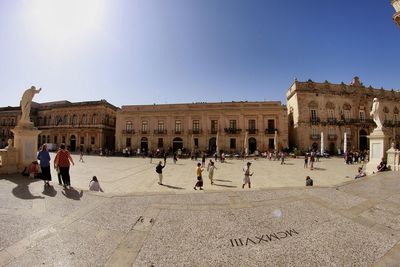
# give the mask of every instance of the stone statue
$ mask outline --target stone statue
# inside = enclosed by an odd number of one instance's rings
[[[21,112],[22,110],[22,115],[20,121],[20,123],[30,123],[30,113],[32,100],[35,94],[36,94],[40,93],[41,89],[41,88],[37,90],[35,87],[36,86],[31,86],[31,88],[26,90],[24,93],[20,102]]]
[[[374,98],[373,101],[372,109],[370,113],[370,115],[373,119],[376,124],[377,125],[376,130],[382,130],[382,124],[379,115],[379,102],[377,98]]]
[[[6,149],[10,149],[11,148],[12,150],[13,146],[13,140],[12,139],[8,139],[8,144],[6,148]]]

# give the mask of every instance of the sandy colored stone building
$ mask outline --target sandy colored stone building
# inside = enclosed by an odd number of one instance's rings
[[[113,150],[115,147],[115,131],[116,111],[118,108],[112,105],[105,100],[98,101],[89,101],[72,103],[68,101],[58,101],[46,103],[32,103],[31,118],[35,125],[41,132],[38,138],[38,144],[49,143],[56,144],[57,148],[62,143],[66,144],[72,151],[76,151],[81,148],[85,151],[96,151],[102,148],[107,148]],[[4,139],[12,138],[12,134],[10,130],[15,127],[21,114],[20,107],[7,107],[0,109],[0,133]]]
[[[291,147],[296,147],[301,150],[305,151],[311,149],[320,149],[321,143],[321,133],[323,133],[325,151],[336,154],[339,150],[343,151],[344,145],[344,133],[347,132],[347,149],[360,150],[368,149],[369,146],[367,137],[376,126],[369,114],[372,106],[373,98],[377,97],[380,103],[380,108],[384,125],[384,131],[388,138],[388,143],[395,142],[397,148],[400,144],[400,118],[399,114],[400,102],[400,92],[392,90],[376,89],[370,86],[366,87],[361,83],[359,78],[356,76],[350,84],[333,84],[326,81],[322,83],[318,83],[311,80],[305,82],[295,81],[289,89],[287,93],[287,104],[289,128],[289,142]]]
[[[58,145],[62,143],[66,144],[72,151],[76,151],[81,148],[85,151],[96,151],[102,148],[107,148],[113,150],[115,146],[115,131],[116,111],[118,108],[112,105],[105,100],[98,101],[89,101],[72,103],[68,101],[62,101],[46,103],[42,103],[37,110],[37,114],[34,120],[36,127],[42,131],[39,137],[39,144],[48,143],[54,143]]]
[[[288,143],[287,110],[280,102],[232,102],[210,103],[137,105],[123,106],[117,113],[116,136],[116,150],[120,151],[128,147],[136,151],[139,147],[142,151],[172,148],[174,150],[185,148],[190,151],[194,149],[212,152],[219,150],[239,152],[246,148],[249,155],[256,150],[262,151],[274,148],[274,141],[279,149],[286,148]]]

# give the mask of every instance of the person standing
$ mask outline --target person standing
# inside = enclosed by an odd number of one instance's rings
[[[306,152],[304,159],[304,168],[308,168],[308,156]]]
[[[83,148],[81,148],[80,151],[80,157],[79,162],[80,162],[84,163],[83,154]]]
[[[197,167],[196,171],[197,181],[194,187],[194,191],[195,189],[196,191],[198,186],[200,190],[204,190],[202,188],[203,184],[202,173],[204,169],[202,168],[201,167],[201,163],[197,163]]]
[[[242,188],[244,188],[247,183],[248,185],[248,187],[251,188],[251,184],[250,177],[251,176],[254,174],[250,172],[250,170],[251,162],[247,162],[247,164],[243,169],[243,171],[244,175]]]
[[[54,162],[55,166],[60,168],[60,172],[64,184],[64,188],[71,187],[70,182],[70,176],[69,172],[70,168],[70,164],[71,162],[74,166],[74,162],[68,150],[66,150],[65,144],[61,144],[60,149],[57,154]]]
[[[206,157],[205,153],[203,153],[202,158],[202,164],[201,165],[203,169],[205,166]]]
[[[43,145],[37,156],[37,158],[40,162],[41,172],[42,172],[41,177],[43,180],[45,185],[50,186],[49,182],[52,179],[50,169],[50,162],[51,158],[49,153],[47,149],[47,145],[45,144],[43,144]]]
[[[167,152],[164,152],[163,159],[164,157],[164,166],[166,164],[167,156]]]
[[[162,180],[163,179],[162,170],[165,167],[166,163],[164,160],[164,165],[162,165],[162,161],[159,161],[159,163],[156,167],[156,172],[157,172],[159,176],[159,180],[158,184],[161,185],[163,185]]]
[[[210,161],[210,165],[208,166],[209,178],[212,186],[214,184],[213,180],[214,170],[217,169],[215,166],[213,161]]]
[[[177,157],[177,155],[175,152],[173,155],[173,160],[175,165],[178,160]]]

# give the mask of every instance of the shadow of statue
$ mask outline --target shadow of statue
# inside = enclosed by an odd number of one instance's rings
[[[174,186],[165,184],[161,185],[164,186],[168,188],[180,190],[186,189],[185,188]]]
[[[233,182],[230,180],[216,179],[214,179],[214,180],[214,181],[227,182]]]
[[[4,179],[16,184],[16,187],[12,189],[12,193],[15,197],[28,200],[29,199],[42,199],[45,197],[41,196],[36,196],[31,193],[29,189],[29,185],[32,183],[40,181],[41,180],[37,180],[30,178],[25,177],[18,175],[8,175],[6,176],[2,176],[2,179]]]
[[[42,194],[50,197],[55,197],[57,194],[57,192],[52,185],[48,186],[44,185],[43,188],[43,190]]]
[[[83,190],[82,190],[79,192],[75,189],[72,187],[69,189],[65,188],[63,192],[62,190],[62,194],[66,197],[70,199],[76,200],[78,201],[82,198],[83,194]]]

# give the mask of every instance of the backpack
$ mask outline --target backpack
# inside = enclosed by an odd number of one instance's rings
[[[161,165],[157,165],[156,167],[156,171],[157,173],[161,173],[162,171],[162,166]]]

